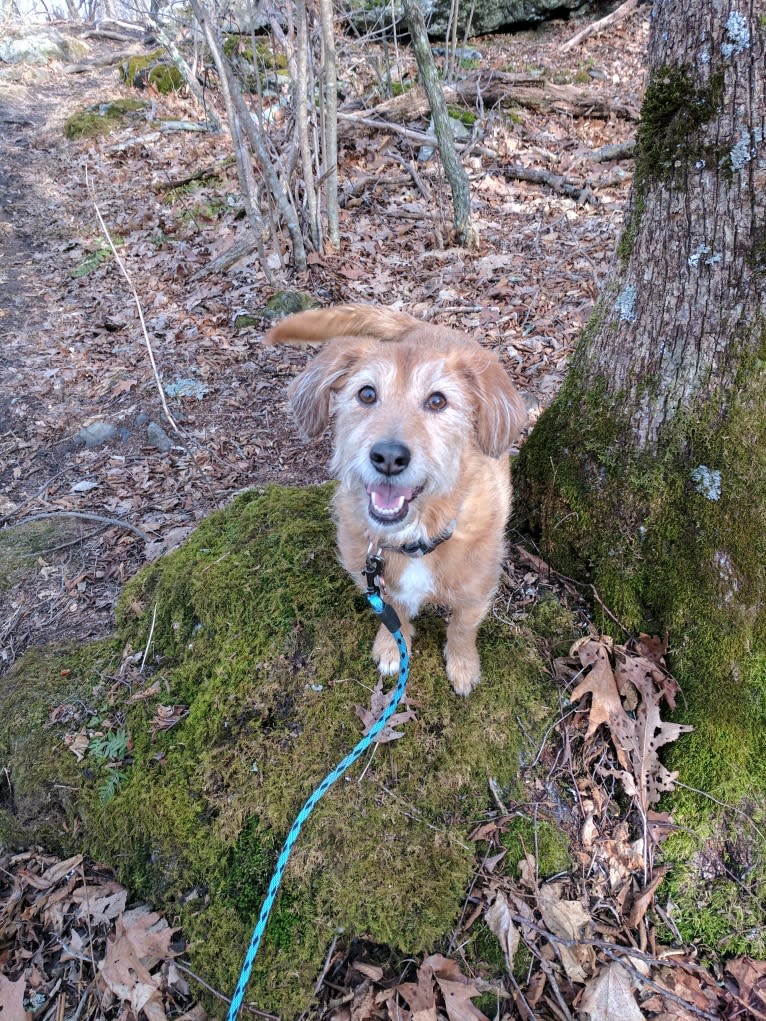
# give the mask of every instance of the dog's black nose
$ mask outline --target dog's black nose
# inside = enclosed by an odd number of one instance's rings
[[[382,441],[377,443],[371,448],[369,456],[372,463],[378,472],[387,476],[397,475],[406,469],[411,459],[410,450],[403,444],[391,441]]]

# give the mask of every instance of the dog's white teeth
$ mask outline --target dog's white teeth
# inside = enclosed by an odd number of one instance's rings
[[[404,496],[399,497],[395,503],[384,506],[380,505],[375,498],[374,492],[372,495],[372,505],[375,511],[382,516],[395,516],[399,514],[404,506],[405,500]]]

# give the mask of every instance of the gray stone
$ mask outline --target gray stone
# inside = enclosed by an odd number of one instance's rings
[[[155,422],[150,422],[147,428],[147,439],[150,445],[155,447],[162,452],[168,452],[173,446],[173,442],[161,426]]]
[[[84,427],[77,432],[74,439],[81,442],[87,447],[94,447],[105,443],[114,438],[117,434],[117,430],[115,426],[109,423],[101,421],[96,421]]]
[[[9,64],[44,65],[52,61],[68,62],[81,59],[87,52],[87,46],[78,40],[68,39],[52,26],[33,26],[7,29],[0,38],[0,61]]]
[[[524,24],[538,23],[569,10],[575,10],[585,5],[588,0],[477,0],[471,21],[470,35],[481,35]],[[400,22],[403,16],[400,3],[381,2],[377,0],[351,0],[348,18],[357,29],[363,31],[390,26],[392,15]],[[421,0],[429,36],[435,39],[444,39],[448,26],[452,0]],[[463,4],[458,13],[458,35],[462,37],[470,5]]]

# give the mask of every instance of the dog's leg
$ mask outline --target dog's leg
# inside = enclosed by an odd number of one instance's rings
[[[457,607],[454,611],[447,629],[447,638],[444,650],[447,675],[455,692],[463,696],[469,695],[480,679],[480,662],[476,642],[478,628],[488,609],[486,604]]]
[[[390,676],[399,674],[400,662],[399,649],[390,632],[385,626],[381,625],[376,636],[372,650],[372,656],[378,667],[380,674],[384,676]],[[400,628],[408,649],[411,650],[413,630],[408,617],[400,607],[392,603],[401,623]]]

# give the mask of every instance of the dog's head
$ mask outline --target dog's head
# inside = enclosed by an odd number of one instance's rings
[[[343,485],[357,494],[373,526],[406,529],[418,516],[419,498],[451,493],[470,455],[504,457],[526,421],[525,407],[495,354],[457,333],[411,321],[395,336],[335,336],[322,349],[290,387],[291,407],[306,437],[319,436],[334,418],[335,441],[331,468]],[[283,335],[289,336],[289,321]]]

